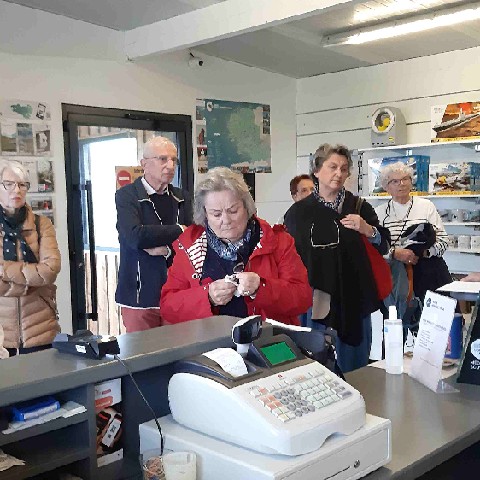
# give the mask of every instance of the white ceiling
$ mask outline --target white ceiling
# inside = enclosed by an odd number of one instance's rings
[[[93,24],[117,30],[124,31],[181,15],[194,10],[225,1],[226,0],[4,0],[8,2],[37,9]]]
[[[361,45],[323,46],[325,37],[383,23],[449,8],[471,4],[480,5],[476,2],[453,0],[372,0],[365,2],[344,0],[344,4],[338,4],[314,14],[300,15],[300,20],[277,22],[273,21],[262,28],[256,27],[239,34],[232,30],[231,35],[218,35],[218,38],[208,39],[208,33],[203,42],[196,42],[193,53],[213,56],[297,78],[301,78],[365,66],[480,46],[480,21],[473,21],[455,27],[443,28]],[[225,1],[221,0],[6,0],[21,5],[124,32],[165,20],[172,22],[181,20],[183,15],[187,25],[190,18],[188,14]],[[162,49],[158,46],[153,57],[162,53]],[[408,7],[415,7],[417,12],[407,11]],[[258,5],[267,0],[257,0]]]

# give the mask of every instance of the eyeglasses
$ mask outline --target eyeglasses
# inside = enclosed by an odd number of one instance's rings
[[[401,184],[407,184],[411,182],[412,180],[410,176],[406,176],[400,179],[393,179],[387,182],[388,185],[398,186]]]
[[[337,238],[336,242],[334,242],[326,244],[315,244],[313,240],[313,229],[315,225],[316,224],[312,224],[311,229],[311,244],[313,248],[328,249],[332,249],[336,248],[339,244],[340,243],[339,232],[339,226],[336,220],[334,220],[334,223],[336,227],[337,233]]]
[[[13,191],[15,188],[15,186],[18,186],[19,190],[22,191],[28,191],[30,187],[30,182],[22,182],[6,181],[6,180],[1,182],[6,191]]]
[[[178,164],[179,159],[177,157],[165,156],[153,156],[151,157],[145,158],[146,160],[150,159],[157,160],[163,164],[165,164],[169,161],[167,160],[171,160],[173,164]]]

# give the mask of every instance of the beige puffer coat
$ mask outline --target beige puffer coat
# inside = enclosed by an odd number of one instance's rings
[[[49,344],[60,330],[57,316],[56,299],[55,295],[56,289],[54,283],[60,270],[61,260],[54,228],[50,220],[43,216],[39,216],[39,224],[40,240],[38,237],[34,214],[27,204],[27,216],[23,226],[22,234],[32,251],[38,259],[38,263],[26,263],[22,261],[22,254],[17,244],[17,257],[20,261],[3,261],[3,242],[4,232],[0,230],[0,322],[4,330],[4,348],[18,348],[22,346],[27,348]]]

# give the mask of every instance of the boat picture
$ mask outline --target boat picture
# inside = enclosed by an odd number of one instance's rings
[[[439,124],[437,124],[432,127],[436,132],[440,132],[446,130],[455,126],[459,126],[471,120],[476,117],[480,116],[480,113],[465,114],[461,109],[459,114],[457,118],[445,121]]]

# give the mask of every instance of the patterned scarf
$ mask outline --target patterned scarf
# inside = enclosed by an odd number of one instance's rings
[[[217,237],[208,224],[206,230],[207,241],[208,245],[217,253],[219,257],[226,260],[235,261],[237,260],[238,252],[241,248],[248,245],[252,236],[256,225],[256,221],[249,221],[245,232],[243,238],[236,242],[230,242],[226,243]]]
[[[24,206],[12,215],[6,215],[2,207],[0,207],[0,226],[4,232],[3,245],[3,259],[9,261],[18,261],[17,254],[17,241],[20,241],[20,249],[23,255],[23,261],[27,263],[38,263],[37,259],[22,235],[22,227],[27,215],[27,208]]]
[[[318,184],[316,181],[314,184],[315,188],[313,194],[317,201],[321,203],[327,207],[332,209],[338,212],[345,198],[345,189],[343,186],[338,193],[334,201],[330,202],[326,201],[323,197],[320,196],[318,188]]]

